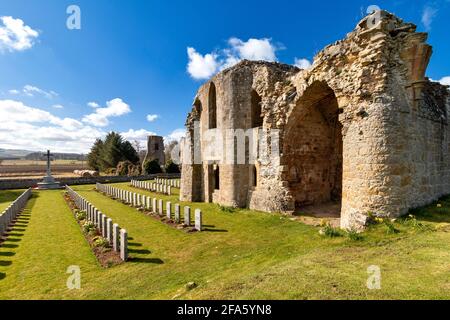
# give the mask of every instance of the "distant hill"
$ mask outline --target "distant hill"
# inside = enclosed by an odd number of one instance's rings
[[[38,152],[26,150],[0,149],[0,159],[15,159],[36,160],[40,160],[44,159],[44,152]],[[74,153],[52,153],[54,160],[85,160],[87,156],[83,155]]]
[[[33,152],[33,151],[26,150],[22,150],[4,149],[0,148],[0,159],[12,159],[23,158]]]
[[[81,161],[82,160],[86,160],[86,155],[84,155],[73,153],[51,153],[52,157],[52,159],[57,160],[77,160]],[[44,152],[34,152],[25,156],[24,159],[29,160],[41,160],[46,158],[44,154]]]

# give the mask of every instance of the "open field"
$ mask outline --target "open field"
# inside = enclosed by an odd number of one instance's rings
[[[42,166],[46,167],[47,163],[46,160],[2,160],[1,162],[1,166]],[[51,161],[52,166],[55,165],[80,165],[78,166],[86,165],[86,161],[72,160],[53,160],[55,161]]]
[[[46,171],[46,161],[18,160],[3,160],[0,164],[0,178],[27,178],[42,177]],[[72,171],[77,170],[87,169],[86,162],[71,160],[54,160],[51,165],[55,177],[70,177],[75,176]]]
[[[73,188],[127,230],[130,237],[131,261],[106,270],[99,266],[62,196],[62,191],[35,192],[12,235],[0,248],[0,299],[22,299],[159,299],[364,299],[438,299],[449,298],[450,232],[450,198],[443,200],[441,209],[435,205],[416,211],[419,220],[398,220],[394,225],[398,232],[389,233],[390,228],[383,224],[372,226],[359,242],[346,236],[331,238],[319,235],[319,229],[276,214],[269,214],[246,210],[221,210],[214,204],[191,204],[191,208],[201,208],[204,213],[205,232],[191,234],[175,229],[141,213],[134,209],[94,191],[93,186],[78,186]],[[67,266],[80,265],[82,282],[80,291],[66,289]],[[382,279],[381,290],[370,290],[366,288],[367,268],[372,265],[380,266]],[[116,187],[150,195],[154,194],[117,183]],[[185,286],[190,280],[198,284],[197,288],[187,292]],[[177,196],[157,196],[177,203]]]

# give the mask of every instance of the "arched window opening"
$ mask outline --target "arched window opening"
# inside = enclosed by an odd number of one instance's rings
[[[217,109],[216,92],[216,88],[213,82],[211,82],[209,92],[209,104],[208,108],[209,114],[209,129],[213,129],[217,128]]]
[[[258,172],[256,166],[252,166],[252,175],[251,173],[252,181],[252,185],[253,187],[257,187],[258,183]]]
[[[261,104],[261,98],[255,90],[252,90],[251,97],[251,127],[254,128],[258,128],[263,126],[263,120]]]

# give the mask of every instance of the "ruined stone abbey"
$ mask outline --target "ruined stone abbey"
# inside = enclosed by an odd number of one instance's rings
[[[192,148],[183,148],[183,157],[192,160],[183,162],[182,171],[181,200],[213,202],[226,206],[243,207],[269,212],[297,213],[310,206],[332,203],[338,207],[337,213],[343,228],[360,228],[365,225],[369,213],[394,218],[407,213],[409,209],[427,204],[450,192],[450,167],[448,113],[450,109],[449,88],[429,80],[425,74],[432,52],[425,33],[417,33],[415,24],[407,23],[387,12],[381,11],[364,18],[346,38],[327,47],[317,54],[310,69],[302,70],[294,66],[268,62],[244,61],[219,73],[199,89],[187,121],[187,141]],[[194,161],[196,147],[202,153],[205,147],[204,133],[209,130],[242,129],[253,129],[259,131],[279,130],[279,151],[263,158],[244,164],[224,163],[210,160]],[[194,133],[196,124],[199,129],[199,140]],[[266,141],[269,146],[274,141]]]

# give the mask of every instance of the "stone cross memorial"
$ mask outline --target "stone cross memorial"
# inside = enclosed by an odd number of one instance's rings
[[[54,179],[51,173],[51,167],[50,160],[51,154],[49,149],[45,155],[47,158],[47,169],[46,176],[44,177],[42,182],[38,183],[38,189],[45,190],[57,189],[61,188],[60,184]]]

